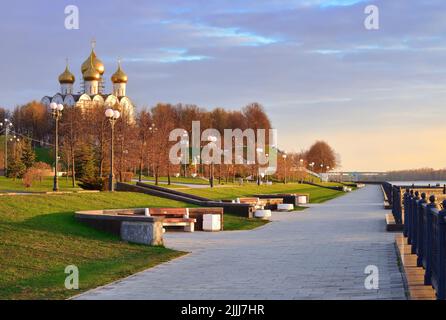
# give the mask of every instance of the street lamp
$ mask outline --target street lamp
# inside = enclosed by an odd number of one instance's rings
[[[285,152],[282,156],[282,157],[284,160],[284,184],[288,183],[287,182],[287,159],[286,161],[287,157],[287,155]]]
[[[149,128],[149,133],[150,139],[151,139],[149,143],[151,143],[153,146],[153,138],[155,131],[156,133],[158,129],[156,128],[155,123],[152,123],[150,127]],[[147,175],[149,178],[150,174],[150,158],[149,154],[151,153],[148,153],[147,168]],[[154,177],[155,173],[155,165],[156,164],[152,163],[152,174]]]
[[[257,148],[256,150],[258,155],[257,160],[257,185],[260,185],[261,183],[260,168],[259,159],[259,155],[264,152],[263,148]]]
[[[179,173],[180,171],[178,178],[181,174],[181,168],[182,156],[180,156],[177,158],[179,162]]]
[[[110,163],[109,184],[109,191],[113,192],[114,190],[114,186],[113,182],[114,178],[114,126],[116,122],[119,118],[120,117],[120,113],[118,110],[108,109],[104,112],[106,117],[110,122],[111,128],[111,133],[110,154]]]
[[[5,132],[4,151],[4,176],[7,177],[8,156],[8,135],[10,130],[13,125],[8,119],[4,119],[4,123],[2,122],[0,122],[0,129],[3,128],[4,128]]]
[[[50,110],[51,108],[53,118],[55,121],[55,144],[54,149],[55,165],[54,172],[53,191],[56,191],[55,192],[59,191],[58,178],[58,159],[59,161],[58,152],[58,138],[59,120],[60,120],[62,116],[62,112],[64,108],[65,107],[61,104],[57,104],[53,101],[50,105]]]
[[[305,171],[302,169],[304,169],[303,165],[304,163],[304,159],[300,159],[299,162],[300,162],[300,166],[301,170],[300,169],[301,175],[301,181],[300,183],[302,184],[304,180],[305,176]]]
[[[212,160],[210,163],[210,177],[209,181],[210,183],[210,187],[213,188],[214,186],[214,163]],[[217,142],[217,137],[213,136],[209,136],[208,139],[209,142],[210,140],[210,143],[215,144],[216,140]]]
[[[268,167],[265,171],[266,183],[268,186]],[[268,164],[269,162],[269,154],[267,153],[266,152],[265,156],[268,160]]]

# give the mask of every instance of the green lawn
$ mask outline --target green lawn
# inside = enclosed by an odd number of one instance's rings
[[[242,186],[227,186],[211,188],[205,188],[195,189],[191,188],[183,190],[182,191],[192,194],[205,197],[212,199],[222,199],[226,200],[249,196],[256,194],[288,193],[306,193],[310,194],[310,201],[313,203],[318,203],[329,200],[343,194],[343,192],[314,186],[305,184],[290,183],[288,184],[282,184],[264,185],[258,186],[254,184],[246,184]]]
[[[2,176],[0,179],[0,192],[43,192],[52,191],[53,187],[53,177],[45,177],[41,183],[37,181],[33,183],[33,184],[30,188],[26,188],[23,183],[22,179],[17,179],[15,180],[6,178]],[[76,191],[83,190],[79,187],[72,188],[71,179],[67,179],[64,177],[59,177],[59,187],[60,191]]]

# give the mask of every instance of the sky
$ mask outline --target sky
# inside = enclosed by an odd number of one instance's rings
[[[306,149],[316,140],[326,140],[339,153],[343,171],[380,171],[426,167],[446,168],[445,132],[446,70],[446,2],[442,0],[225,0],[134,0],[61,1],[47,0],[17,0],[2,3],[0,13],[0,106],[8,108],[57,93],[60,88],[56,78],[64,70],[66,57],[77,80],[75,85],[77,91],[81,80],[80,67],[89,54],[92,38],[96,39],[96,53],[105,64],[107,81],[116,68],[117,57],[122,58],[122,66],[128,75],[127,95],[140,107],[152,106],[159,102],[195,104],[208,109],[219,107],[237,110],[252,102],[259,102],[264,106],[278,132],[279,147],[291,152]],[[379,30],[368,30],[364,27],[365,7],[372,4],[379,8]],[[68,4],[79,7],[79,30],[66,30],[64,9]]]

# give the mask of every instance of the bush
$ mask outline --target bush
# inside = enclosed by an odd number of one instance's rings
[[[23,182],[25,187],[27,188],[31,187],[34,181],[39,180],[39,182],[42,182],[43,177],[48,175],[51,171],[51,167],[47,164],[42,162],[37,162],[30,168],[28,168],[23,176]]]
[[[104,178],[96,177],[90,178],[92,177],[85,177],[87,178],[80,179],[80,183],[78,183],[78,186],[85,190],[95,190],[104,191],[105,187],[105,180]]]
[[[134,175],[133,172],[122,172],[122,182],[131,182]]]
[[[13,159],[8,164],[8,177],[13,179],[14,180],[18,178],[22,178],[26,171],[26,167],[23,163],[20,158],[15,158]]]
[[[36,173],[34,169],[30,168],[26,171],[26,172],[23,177],[23,183],[26,188],[27,188],[31,187],[33,182],[35,181],[36,177]]]
[[[28,169],[32,167],[34,165],[36,157],[35,153],[32,147],[31,141],[29,139],[25,139],[22,148],[22,153],[21,160],[26,167]]]

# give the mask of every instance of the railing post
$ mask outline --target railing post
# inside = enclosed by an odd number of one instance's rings
[[[418,252],[418,248],[420,245],[419,233],[420,233],[419,229],[420,223],[420,217],[422,217],[422,213],[421,212],[422,208],[422,204],[426,203],[426,195],[427,194],[423,193],[421,195],[421,199],[417,200],[416,202],[413,214],[412,223],[412,238],[411,253],[413,254],[417,254]]]
[[[431,195],[429,198],[430,203],[426,207],[425,213],[424,228],[425,233],[424,234],[424,239],[423,262],[423,267],[425,268],[424,285],[432,285],[431,276],[431,267],[433,251],[432,250],[432,242],[433,238],[432,231],[433,233],[432,216],[432,209],[436,209],[436,202],[435,204],[436,199],[434,195]]]
[[[415,194],[413,198],[411,198],[409,207],[408,220],[408,226],[407,230],[408,234],[408,244],[412,245],[414,241],[413,237],[413,233],[414,219],[417,203],[417,202],[420,198],[419,195],[419,191],[415,191]]]
[[[408,237],[409,220],[410,202],[413,195],[413,190],[409,190],[407,187],[406,191],[403,196],[403,200],[404,218],[403,233],[404,237]]]
[[[443,206],[443,210],[439,211],[437,219],[437,227],[436,244],[436,248],[438,252],[435,261],[436,265],[435,269],[437,273],[436,275],[437,279],[436,280],[437,284],[436,289],[436,293],[437,299],[442,300],[446,299],[446,200],[442,202]]]
[[[397,222],[397,210],[398,202],[400,202],[396,200],[397,198],[397,193],[396,186],[393,186],[392,189],[392,213],[396,222]]]

